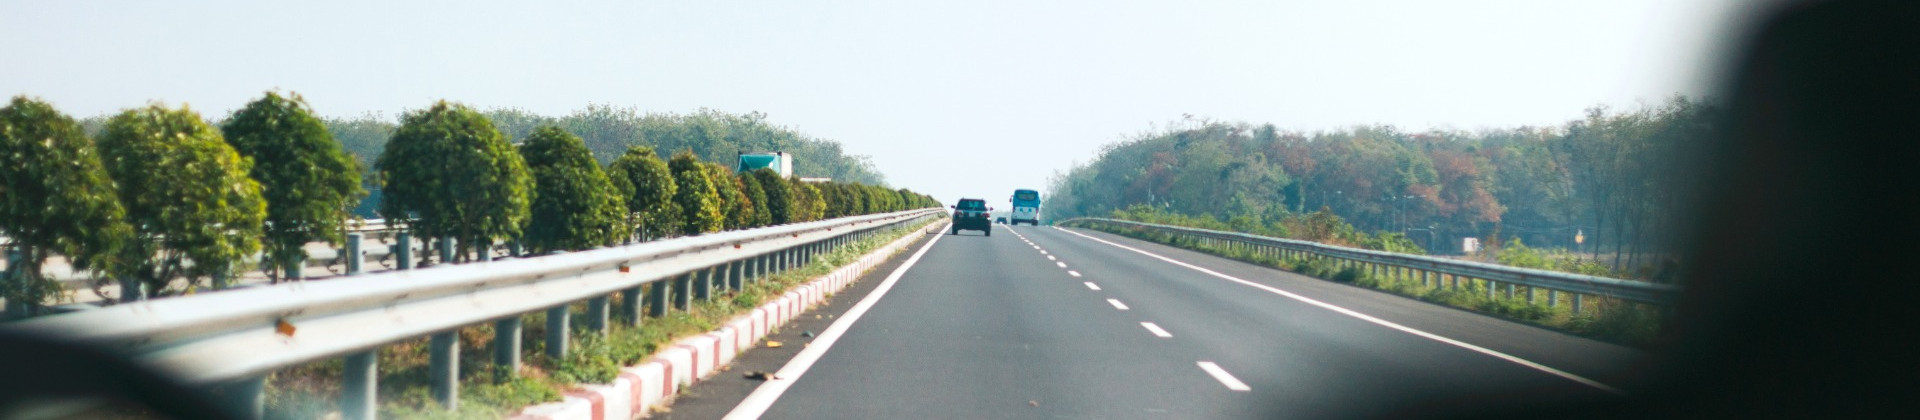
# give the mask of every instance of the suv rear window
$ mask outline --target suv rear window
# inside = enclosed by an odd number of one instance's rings
[[[971,200],[959,200],[957,207],[961,209],[984,209],[984,200],[973,199]]]

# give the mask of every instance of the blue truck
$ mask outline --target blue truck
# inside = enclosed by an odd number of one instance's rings
[[[1017,189],[1011,198],[1012,208],[1009,224],[1018,226],[1022,222],[1037,226],[1039,218],[1040,198],[1038,191],[1027,189]]]

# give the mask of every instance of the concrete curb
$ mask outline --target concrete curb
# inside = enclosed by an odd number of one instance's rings
[[[920,236],[910,233],[877,249],[847,265],[798,286],[743,315],[730,320],[714,331],[681,339],[659,351],[641,364],[622,368],[616,380],[609,384],[586,384],[566,393],[562,401],[525,407],[511,419],[519,420],[623,420],[643,417],[650,413],[649,408],[668,405],[681,388],[710,376],[741,353],[755,348],[758,341],[778,326],[792,320],[807,309],[824,301],[828,295],[845,287],[873,268],[884,262]]]

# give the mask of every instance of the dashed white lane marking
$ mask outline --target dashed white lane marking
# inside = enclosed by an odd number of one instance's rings
[[[1381,326],[1476,352],[1580,383],[1598,389],[1618,395],[1626,395],[1623,391],[1603,383],[1515,356],[1402,325],[1345,308],[1316,300],[1277,288],[1245,280],[1191,264],[1135,248],[1072,231],[1055,227],[1056,230],[1137,253],[1233,282],[1263,290],[1305,303],[1323,308]]]
[[[1057,260],[1057,258],[1053,256],[1049,255],[1046,257],[1050,260]]]
[[[1128,306],[1121,302],[1116,299],[1107,299],[1108,302],[1117,309],[1123,311],[1131,309]]]
[[[1037,246],[1033,246],[1034,249],[1038,250],[1042,249],[1036,245]]]
[[[1168,332],[1155,324],[1151,322],[1142,322],[1141,325],[1155,335],[1162,338],[1170,338],[1173,336]]]
[[[1084,282],[1085,285],[1090,289],[1096,291],[1102,290],[1100,287],[1095,284],[1091,282]]]
[[[1081,275],[1078,271],[1069,270],[1068,272],[1071,276],[1076,277],[1081,277]]]
[[[1044,250],[1042,250],[1038,251],[1044,255],[1048,254],[1048,252]]]
[[[1060,262],[1056,261],[1056,265],[1061,268],[1065,268],[1066,266],[1067,265],[1063,262]]]
[[[1248,391],[1251,389],[1246,384],[1240,381],[1214,363],[1209,361],[1200,361],[1196,363],[1200,368],[1229,389],[1235,391]]]

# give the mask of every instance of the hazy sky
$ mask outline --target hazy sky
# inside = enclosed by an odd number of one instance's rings
[[[1410,130],[1560,124],[1596,103],[1629,108],[1674,94],[1701,94],[1743,2],[1735,0],[1473,1],[1097,1],[830,2],[776,1],[526,2],[239,2],[208,4],[190,2],[0,1],[0,95],[39,95],[74,116],[97,115],[158,100],[219,116],[274,87],[299,92],[323,115],[352,116],[371,111],[392,115],[444,98],[483,108],[514,107],[559,116],[593,102],[675,113],[710,108],[731,112],[764,111],[773,122],[842,142],[851,153],[870,155],[892,184],[926,192],[948,202],[960,196],[983,197],[1001,205],[1014,187],[1042,188],[1050,173],[1091,159],[1099,146],[1191,115],[1225,121],[1271,122],[1285,129],[1316,130],[1382,122]]]

